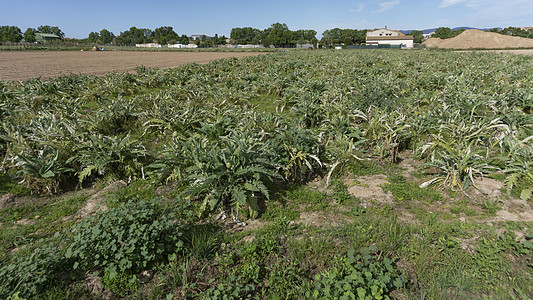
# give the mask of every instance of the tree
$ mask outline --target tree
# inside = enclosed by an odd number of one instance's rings
[[[113,40],[115,37],[115,35],[111,32],[106,29],[102,29],[99,34],[101,42],[104,44],[110,44]]]
[[[169,44],[169,43],[173,44],[177,41],[179,37],[177,33],[175,32],[174,31],[172,27],[168,26],[163,26],[154,30],[153,34],[153,38],[160,44]]]
[[[132,45],[151,42],[152,40],[152,31],[149,29],[139,29],[135,27],[131,27],[130,29],[120,34],[121,38],[118,40],[122,43],[120,44],[128,45]]]
[[[55,26],[46,25],[42,25],[37,28],[37,32],[42,33],[49,34],[53,34],[58,36],[62,39],[64,36],[64,34],[59,27]]]
[[[446,27],[440,27],[436,29],[434,34],[431,36],[436,37],[443,39],[452,38],[460,34],[466,30],[463,28],[462,28],[455,30],[451,30],[450,28]]]
[[[288,27],[285,23],[281,24],[282,23],[273,23],[271,27],[265,30],[266,36],[262,43],[266,46],[270,45],[274,45],[276,47],[282,47],[287,46],[291,35],[291,33]]]
[[[29,43],[33,43],[36,42],[36,37],[35,33],[38,31],[34,28],[27,28],[27,29],[24,33],[24,40]]]
[[[261,34],[261,30],[250,27],[245,27],[243,28],[232,28],[230,35],[230,38],[236,41],[240,44],[256,44],[259,42]]]
[[[316,40],[316,31],[312,30],[299,30],[295,31],[291,31],[291,38],[289,43],[291,44],[295,44],[314,43]]]
[[[323,36],[321,40],[323,44],[327,45],[338,44],[342,41],[341,40],[342,30],[339,28],[335,28],[333,29],[327,30],[323,32]]]
[[[413,36],[414,40],[414,43],[422,43],[424,39],[424,35],[422,31],[414,30],[415,31],[411,31],[408,35],[409,35]]]
[[[180,43],[185,45],[189,44],[189,39],[184,33],[178,40]]]
[[[320,42],[325,45],[331,45],[344,43],[345,45],[360,44],[366,42],[366,31],[368,30],[347,29],[334,28],[334,29],[327,30],[323,32],[323,36]]]
[[[16,26],[1,26],[0,29],[0,42],[12,42],[17,43],[21,41],[23,37],[21,30]]]
[[[443,39],[451,38],[453,34],[451,29],[447,27],[440,27],[436,29],[434,34],[431,36],[436,37]]]
[[[88,37],[87,40],[90,43],[97,43],[100,38],[99,34],[96,32],[91,32]]]

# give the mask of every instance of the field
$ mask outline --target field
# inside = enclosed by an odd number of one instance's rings
[[[245,52],[165,52],[123,51],[101,51],[97,52],[89,51],[34,51],[0,51],[0,80],[16,81],[39,77],[43,79],[47,79],[63,75],[78,74],[89,74],[104,75],[113,71],[118,72],[127,72],[134,71],[137,66],[141,65],[151,68],[173,68],[193,62],[201,64],[214,60],[231,57],[240,57],[257,55],[257,53]]]
[[[25,82],[0,82],[0,152],[2,171],[0,179],[0,298],[82,299],[529,299],[533,293],[533,57],[499,53],[390,50],[329,51],[325,50],[281,52],[178,66],[172,69],[135,68],[133,72],[97,75],[71,75],[49,80],[32,79]]]

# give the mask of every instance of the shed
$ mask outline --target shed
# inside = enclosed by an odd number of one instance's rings
[[[55,40],[59,40],[61,38],[58,36],[53,34],[41,33],[35,33],[35,37],[37,42],[46,42]]]

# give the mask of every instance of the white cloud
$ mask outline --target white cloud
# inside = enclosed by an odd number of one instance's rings
[[[392,9],[395,6],[401,2],[397,0],[393,1],[391,1],[383,2],[379,4],[380,8],[376,11],[374,12],[379,13]]]
[[[439,8],[444,8],[461,3],[466,1],[468,0],[442,0],[441,5],[440,3]]]
[[[356,7],[358,8],[353,9],[349,9],[350,12],[362,12],[365,6],[363,3],[361,3]]]

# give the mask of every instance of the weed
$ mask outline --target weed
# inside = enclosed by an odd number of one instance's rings
[[[384,168],[377,163],[371,160],[351,160],[346,166],[345,168],[351,173],[357,176],[374,175],[378,174],[382,174],[384,170]]]
[[[227,281],[219,283],[216,288],[211,288],[206,291],[202,298],[215,300],[220,299],[228,300],[247,299],[259,299],[259,296],[254,294],[256,287],[254,284],[250,284],[244,283],[241,277],[230,276]]]
[[[388,298],[389,293],[394,289],[398,289],[404,287],[406,280],[394,267],[391,260],[380,255],[375,246],[371,246],[368,248],[362,249],[360,253],[356,255],[353,249],[348,251],[347,257],[337,257],[331,269],[321,273],[315,277],[315,286],[313,291],[306,294],[307,298],[322,299],[338,299],[342,297],[364,299],[368,298],[381,299]]]
[[[323,210],[329,207],[329,200],[327,194],[323,192],[313,190],[308,188],[302,187],[298,187],[296,188],[292,188],[288,190],[286,195],[290,199],[294,200],[296,203],[306,205],[306,210],[310,211]]]
[[[389,183],[383,187],[385,191],[389,191],[393,194],[395,201],[401,202],[406,201],[416,200],[431,203],[442,200],[442,195],[438,192],[432,189],[426,188],[424,189],[419,187],[417,183],[413,182],[407,182],[405,178],[402,175],[396,174],[388,176]]]
[[[291,221],[296,220],[300,218],[300,212],[290,207],[285,204],[277,202],[274,202],[269,205],[267,210],[261,215],[261,219],[268,221],[273,221],[279,218],[285,218]]]
[[[78,225],[73,228],[74,233],[73,241],[66,251],[66,257],[72,259],[74,268],[92,269],[98,267],[104,267],[109,273],[111,280],[118,274],[137,271],[145,268],[156,262],[166,259],[169,254],[183,249],[183,234],[188,229],[187,225],[181,223],[165,211],[157,204],[158,200],[154,199],[149,201],[131,201],[122,204],[117,208],[111,209],[84,220]]]
[[[199,260],[204,260],[209,259],[213,257],[218,246],[219,237],[220,233],[217,228],[208,224],[203,225],[198,225],[191,228],[187,233],[184,239],[188,242],[187,245],[187,251],[189,255]]]
[[[492,216],[496,215],[497,210],[501,210],[501,207],[498,201],[499,200],[496,200],[484,199],[482,203],[481,202],[481,207],[485,212],[487,214]]]
[[[350,195],[346,186],[342,181],[337,179],[332,181],[333,187],[333,196],[337,202],[337,203],[341,204],[345,204],[350,201],[352,197]]]
[[[106,205],[110,208],[114,208],[120,206],[120,204],[125,203],[132,199],[136,199],[144,201],[150,200],[156,197],[155,188],[150,182],[143,180],[138,180],[131,183],[126,187],[122,188],[117,191],[110,197],[106,198]]]
[[[13,180],[8,174],[1,172],[0,173],[0,194],[4,194],[8,193],[20,196],[26,196],[30,195],[30,190],[15,182]]]
[[[122,273],[118,274],[112,278],[110,274],[109,270],[105,270],[104,275],[101,280],[104,287],[112,292],[116,295],[123,297],[129,295],[134,292],[138,289],[137,278],[134,274]]]

